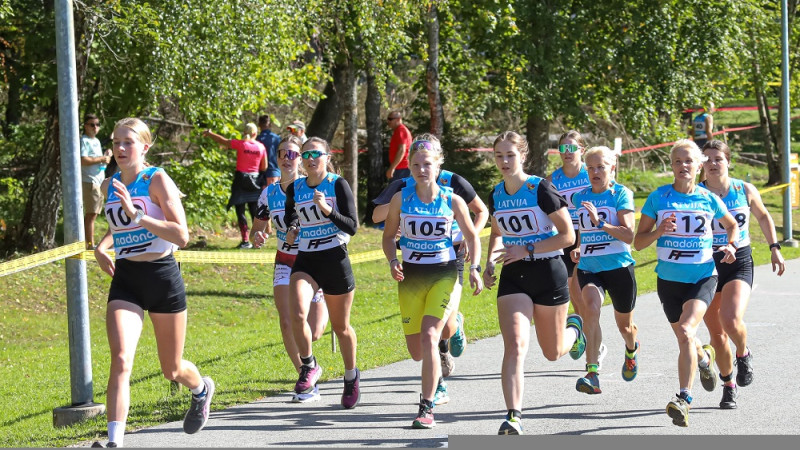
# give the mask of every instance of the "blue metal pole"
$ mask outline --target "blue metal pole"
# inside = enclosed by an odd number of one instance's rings
[[[790,166],[790,154],[791,150],[790,137],[790,112],[791,108],[789,90],[790,77],[789,76],[789,45],[788,22],[788,4],[787,0],[781,0],[781,33],[782,51],[781,72],[782,76],[781,87],[781,93],[783,108],[781,112],[781,128],[782,134],[781,139],[783,147],[782,158],[783,162],[782,169],[782,177],[784,183],[790,183],[791,179]],[[783,201],[783,226],[784,242],[791,246],[797,246],[797,242],[792,239],[792,218],[791,189],[787,188],[784,192]]]

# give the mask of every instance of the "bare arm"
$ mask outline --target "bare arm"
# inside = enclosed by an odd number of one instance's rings
[[[760,227],[765,238],[770,245],[778,242],[777,234],[772,217],[767,210],[757,189],[751,183],[745,183],[745,188],[747,195],[750,200],[750,208]],[[771,261],[773,270],[780,276],[785,272],[785,262],[779,248],[771,248]]]
[[[402,281],[404,277],[402,263],[398,260],[395,239],[396,231],[399,229],[401,204],[403,202],[400,193],[394,195],[391,201],[388,205],[388,212],[385,221],[382,239],[382,248],[385,256],[389,263],[390,271],[393,278],[397,281]]]
[[[204,130],[202,135],[210,138],[220,145],[230,149],[231,140],[224,137],[213,132],[209,130]]]
[[[390,179],[394,173],[397,167],[402,161],[406,151],[406,145],[401,143],[398,147],[394,160],[390,164],[390,165],[386,172],[387,179]]]
[[[666,230],[670,224],[673,230],[675,227],[675,217],[674,215],[664,220],[660,226],[654,229],[657,220],[646,215],[642,215],[640,219],[638,228],[633,240],[634,248],[638,251],[648,247],[660,237]]]
[[[476,195],[471,202],[470,201],[467,205],[470,211],[475,215],[473,219],[473,224],[476,232],[480,232],[484,228],[489,217],[488,209],[485,204],[480,197]]]
[[[185,213],[181,200],[180,193],[173,180],[164,171],[159,171],[154,174],[150,187],[150,197],[163,211],[165,219],[160,220],[145,215],[138,224],[144,228],[161,238],[173,243],[182,248],[188,244],[189,236]],[[125,208],[129,218],[134,216],[136,211],[129,211]],[[122,183],[114,180],[124,187]],[[126,191],[125,195],[129,197]]]
[[[467,245],[469,261],[480,261],[481,255],[481,247],[480,240],[471,220],[468,207],[462,198],[452,195],[452,205],[455,218],[464,236],[464,241]],[[477,269],[469,269],[470,286],[474,289],[473,295],[478,295],[483,289],[483,282],[480,274]]]

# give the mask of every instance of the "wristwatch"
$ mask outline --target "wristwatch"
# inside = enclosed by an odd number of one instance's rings
[[[602,229],[604,226],[606,222],[605,221],[601,219],[596,226],[597,229]]]
[[[479,274],[480,273],[482,272],[482,268],[480,264],[476,264],[478,265],[472,265],[470,266],[470,270],[477,270]]]
[[[530,259],[532,260],[534,259],[534,255],[535,247],[533,243],[528,243],[526,246],[526,250],[528,251]]]
[[[138,224],[145,215],[145,214],[142,209],[137,209],[134,217],[133,220],[134,223]]]
[[[782,247],[781,247],[780,243],[776,243],[778,242],[771,244],[770,243],[769,248],[770,250],[775,249],[781,250]]]

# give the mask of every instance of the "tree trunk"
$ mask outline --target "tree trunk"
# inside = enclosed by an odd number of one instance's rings
[[[357,92],[357,74],[355,69],[350,65],[351,69],[347,71],[347,86],[343,93],[342,104],[344,112],[344,143],[343,147],[344,159],[342,170],[342,174],[350,185],[354,198],[358,200],[358,115]],[[358,217],[358,201],[356,201],[356,217]]]
[[[385,170],[383,156],[381,104],[382,98],[376,78],[374,62],[369,61],[367,65],[367,94],[364,108],[365,112],[367,139],[367,151],[369,166],[367,185],[367,206],[363,223],[374,224],[371,217],[374,206],[371,201],[378,196],[383,188]]]
[[[769,176],[768,177],[767,185],[771,185],[779,183],[781,179],[780,159],[775,157],[775,153],[779,147],[777,141],[777,137],[775,128],[771,122],[769,112],[766,96],[760,85],[756,85],[756,98],[758,107],[761,129],[763,137],[763,146],[765,153]]]
[[[61,203],[61,178],[58,106],[57,98],[53,100],[47,111],[45,130],[41,154],[36,175],[29,189],[29,195],[24,214],[20,224],[15,231],[7,235],[7,247],[29,252],[39,251],[53,248],[55,244],[55,235],[57,220]]]
[[[528,154],[525,163],[525,169],[527,173],[545,177],[548,162],[547,151],[549,135],[549,122],[538,115],[532,113],[527,117],[526,124],[526,137],[529,145]]]
[[[6,104],[5,119],[3,123],[3,134],[5,138],[10,137],[12,125],[17,125],[21,118],[21,111],[20,94],[22,89],[22,85],[19,74],[20,68],[13,48],[9,48],[4,54],[8,65],[7,73],[8,77],[7,100]]]
[[[324,139],[329,142],[333,140],[337,128],[343,113],[343,108],[341,104],[341,96],[336,93],[346,92],[347,80],[347,74],[349,67],[346,62],[340,62],[333,65],[331,73],[333,79],[327,83],[323,92],[324,98],[318,103],[306,128],[306,133],[308,137],[319,137]]]
[[[426,68],[427,93],[430,112],[430,132],[441,139],[444,131],[444,116],[439,87],[439,70],[438,66],[439,50],[439,33],[438,8],[434,2],[429,9],[426,16],[426,25],[428,45],[428,60]]]

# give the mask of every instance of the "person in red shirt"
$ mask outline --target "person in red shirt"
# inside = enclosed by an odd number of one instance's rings
[[[389,155],[390,165],[386,172],[386,177],[390,182],[399,179],[407,178],[411,175],[408,163],[408,155],[412,138],[410,131],[402,122],[402,117],[399,111],[391,111],[387,118],[389,127],[394,131],[390,142],[389,151]]]
[[[236,168],[231,189],[231,195],[227,205],[227,209],[234,205],[242,240],[238,248],[253,248],[249,240],[249,229],[247,219],[245,215],[245,205],[249,211],[251,218],[255,218],[258,199],[264,186],[259,185],[258,178],[259,172],[267,170],[266,148],[256,138],[258,131],[254,123],[247,123],[244,129],[243,139],[227,139],[209,130],[203,131],[203,136],[209,137],[220,145],[237,151]]]

